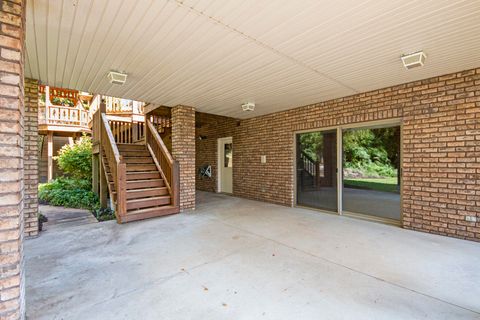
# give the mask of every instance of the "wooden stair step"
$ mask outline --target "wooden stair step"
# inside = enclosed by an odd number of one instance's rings
[[[116,145],[119,151],[130,151],[143,150],[147,150],[146,147],[146,145],[138,144],[123,144],[121,143]]]
[[[139,209],[151,207],[161,206],[170,204],[171,201],[170,196],[157,196],[159,197],[143,198],[131,200],[127,200],[127,211],[129,211],[135,209]]]
[[[151,188],[139,189],[127,190],[127,200],[136,199],[143,199],[151,197],[157,197],[162,196],[169,195],[168,190],[166,187],[159,187],[157,188]],[[115,190],[114,192],[112,192],[116,200],[116,198],[117,194]]]
[[[154,162],[152,158],[150,157],[135,157],[129,156],[131,157],[123,157],[128,166],[128,164],[154,164]]]
[[[157,171],[148,171],[146,172],[127,172],[126,177],[127,175],[127,181],[138,180],[156,179],[160,179],[161,177],[159,172]]]
[[[144,180],[139,180],[127,181],[127,190],[138,189],[148,188],[155,187],[164,187],[165,183],[163,179],[148,179]]]
[[[135,199],[151,197],[155,197],[168,195],[168,189],[165,187],[159,187],[157,188],[151,188],[139,189],[127,190],[127,199]]]
[[[135,157],[136,156],[149,157],[151,156],[148,150],[129,150],[127,151],[120,151],[120,154],[124,157],[131,157],[131,156]]]
[[[142,172],[153,171],[157,171],[157,168],[155,164],[129,164],[131,165],[127,165],[126,170],[127,168],[127,172],[139,171]]]
[[[122,223],[151,218],[163,216],[173,214],[179,213],[179,208],[169,205],[164,206],[151,208],[142,209],[127,211],[126,215],[120,218]]]

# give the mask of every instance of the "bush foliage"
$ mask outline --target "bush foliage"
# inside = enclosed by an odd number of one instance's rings
[[[57,157],[55,157],[59,167],[66,175],[74,179],[91,180],[92,168],[92,143],[90,138],[86,136],[83,136],[72,145],[64,145],[59,152]]]
[[[98,209],[99,205],[99,200],[95,193],[91,191],[91,181],[89,180],[63,177],[59,177],[51,182],[39,185],[39,191],[38,195],[39,199],[55,206],[61,206],[73,208],[80,208],[92,210]]]
[[[94,210],[99,209],[99,200],[96,194],[92,190],[91,180],[92,160],[92,144],[89,137],[83,136],[72,145],[63,145],[56,158],[58,165],[65,175],[47,183],[39,185],[39,199],[55,206],[63,206],[73,208],[80,208]]]
[[[399,158],[399,151],[398,126],[391,128],[369,129],[361,129],[345,131],[343,137],[344,159],[344,164],[346,168],[360,169],[367,176],[393,177],[397,175],[397,169]]]

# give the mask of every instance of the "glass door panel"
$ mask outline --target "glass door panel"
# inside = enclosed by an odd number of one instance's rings
[[[337,130],[329,130],[304,133],[300,133],[296,135],[297,152],[296,156],[297,166],[296,178],[297,180],[297,204],[299,205],[337,212],[337,155]]]
[[[377,128],[379,127],[350,129],[342,131],[343,163],[343,200],[342,205],[343,211],[364,214],[376,217],[400,220],[400,178],[399,174],[400,154],[400,126]]]

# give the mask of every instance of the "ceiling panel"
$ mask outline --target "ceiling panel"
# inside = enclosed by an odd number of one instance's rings
[[[241,118],[250,117],[429,77],[480,66],[480,0],[433,0],[417,1],[395,0],[339,0],[334,3],[324,0],[230,0],[136,0],[36,0],[27,2],[26,63],[25,76],[35,78],[46,84],[140,100],[165,105],[187,104],[195,106],[197,110]],[[427,55],[426,66],[408,71],[401,65],[400,54],[424,49]],[[106,76],[111,69],[128,73],[127,83],[123,86],[110,85]],[[252,101],[258,104],[254,112],[242,113],[241,102]]]

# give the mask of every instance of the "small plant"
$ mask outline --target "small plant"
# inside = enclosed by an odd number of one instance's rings
[[[67,98],[54,97],[51,99],[51,103],[58,106],[66,106],[73,107],[74,105],[73,101]]]
[[[93,211],[94,215],[98,221],[102,221],[115,220],[116,218],[114,212],[109,208],[100,208]]]
[[[48,218],[44,215],[41,213],[39,213],[38,216],[38,230],[39,232],[43,230],[43,223],[48,222]]]

